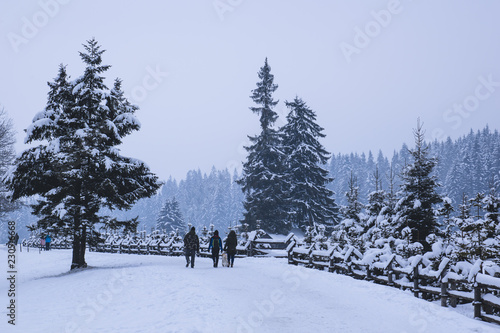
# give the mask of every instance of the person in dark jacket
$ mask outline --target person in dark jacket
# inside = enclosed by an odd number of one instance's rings
[[[228,262],[230,265],[230,267],[233,267],[235,255],[236,255],[237,238],[234,230],[231,230],[226,240],[224,247],[224,251],[226,251],[228,256]]]
[[[186,260],[186,267],[188,267],[190,263],[191,264],[191,268],[194,268],[195,258],[196,253],[199,253],[199,239],[195,232],[195,227],[192,227],[190,231],[185,235],[184,240],[184,245]]]
[[[220,237],[219,236],[218,230],[215,230],[213,235],[210,239],[208,250],[209,253],[211,249],[213,264],[214,268],[218,267],[219,256],[219,252],[222,252],[222,241]]]

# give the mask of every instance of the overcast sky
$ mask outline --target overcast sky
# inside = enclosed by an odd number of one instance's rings
[[[78,53],[87,39],[95,37],[106,50],[102,60],[113,67],[106,73],[108,88],[118,76],[130,100],[141,108],[137,114],[143,129],[128,136],[121,148],[124,155],[143,159],[163,180],[171,176],[181,180],[188,170],[198,168],[207,173],[214,164],[217,168],[240,168],[246,154],[242,147],[247,143],[246,136],[258,133],[259,119],[248,108],[254,104],[249,97],[258,80],[257,73],[267,57],[278,86],[275,97],[280,100],[277,108],[282,124],[287,111],[284,102],[298,95],[315,111],[327,137],[321,141],[329,152],[338,153],[381,151],[389,155],[404,142],[413,145],[412,131],[419,116],[424,123],[427,139],[457,138],[472,129],[481,129],[488,123],[491,129],[500,128],[500,1],[428,0],[373,1],[225,0],[127,1],[59,0],[22,1],[2,0],[0,4],[0,48],[0,103],[14,120],[17,133],[17,152],[23,151],[24,131],[36,113],[45,107],[48,82],[55,77],[60,63],[67,64],[68,73],[75,79],[84,72]]]

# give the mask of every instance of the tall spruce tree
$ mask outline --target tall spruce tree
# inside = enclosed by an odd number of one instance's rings
[[[48,100],[45,109],[36,115],[27,130],[26,143],[42,142],[37,146],[27,149],[17,159],[14,166],[5,180],[8,187],[12,192],[12,199],[37,195],[41,197],[33,207],[33,213],[40,217],[37,227],[59,235],[70,235],[73,239],[73,255],[71,269],[86,267],[85,254],[88,233],[97,231],[95,226],[129,226],[137,222],[133,220],[119,222],[99,213],[101,207],[112,209],[127,209],[139,199],[153,195],[160,186],[157,178],[144,163],[135,159],[122,156],[116,146],[122,143],[123,137],[140,128],[140,124],[134,114],[137,108],[129,103],[123,96],[119,80],[115,81],[114,87],[111,91],[105,86],[103,74],[110,66],[101,65],[103,51],[94,38],[84,44],[85,52],[80,52],[80,56],[86,67],[83,75],[74,81],[69,81],[64,65],[60,67],[58,76],[49,86]]]
[[[402,173],[401,197],[396,208],[397,210],[399,226],[400,231],[407,226],[411,231],[411,241],[421,243],[426,250],[430,249],[429,245],[426,241],[426,237],[430,234],[436,232],[438,226],[434,212],[433,206],[442,201],[436,190],[439,185],[436,178],[433,174],[433,169],[436,164],[436,159],[429,157],[428,147],[424,141],[424,133],[419,119],[416,126],[418,127],[414,130],[415,144],[415,148],[409,152],[413,162],[405,166]]]
[[[286,102],[286,106],[290,109],[287,119],[287,123],[281,130],[283,137],[283,150],[286,156],[286,178],[288,182],[287,199],[288,210],[292,217],[293,224],[303,230],[308,226],[315,224],[333,225],[337,210],[333,197],[333,192],[326,187],[333,179],[329,177],[329,173],[325,166],[330,155],[318,140],[326,136],[321,132],[325,130],[316,123],[316,115],[301,98],[296,97],[293,102]]]
[[[289,231],[290,225],[287,219],[287,213],[285,203],[286,188],[283,163],[284,157],[281,147],[281,141],[280,134],[273,126],[278,117],[277,113],[273,109],[279,101],[274,101],[272,96],[278,87],[274,82],[274,77],[266,58],[264,66],[260,69],[258,76],[260,80],[257,84],[257,88],[252,91],[251,98],[257,106],[249,108],[260,116],[261,133],[257,136],[249,136],[251,145],[245,148],[248,153],[247,161],[243,165],[243,176],[238,182],[246,196],[244,204],[245,213],[244,220],[252,229],[256,227],[257,221],[261,220],[261,227],[270,232],[285,233]]]

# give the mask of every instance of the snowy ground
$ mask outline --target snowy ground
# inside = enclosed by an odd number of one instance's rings
[[[2,277],[0,284],[0,332],[163,332],[352,332],[500,332],[500,327],[472,319],[455,311],[415,298],[409,293],[340,275],[288,265],[286,259],[258,258],[237,259],[234,268],[212,268],[210,259],[198,258],[194,269],[186,268],[184,258],[170,257],[88,253],[87,262],[92,267],[83,271],[68,272],[71,259],[71,250],[58,250],[39,253],[33,250],[17,254],[17,308],[15,328],[7,324],[8,280]],[[0,250],[0,258],[7,264],[7,252],[4,245]],[[468,316],[472,315],[472,308],[463,309]]]

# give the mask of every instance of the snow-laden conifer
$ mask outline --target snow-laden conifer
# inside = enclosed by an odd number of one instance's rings
[[[257,106],[249,108],[260,116],[261,134],[249,137],[251,145],[246,148],[248,154],[247,159],[243,166],[243,176],[238,182],[246,196],[244,204],[244,222],[250,225],[250,229],[255,229],[258,220],[267,232],[287,233],[291,227],[289,222],[288,224],[284,189],[286,189],[283,161],[284,157],[281,147],[281,139],[279,133],[273,126],[278,116],[274,109],[278,101],[274,100],[272,95],[278,87],[274,82],[274,77],[266,58],[264,66],[260,70],[258,74],[260,80],[257,84],[257,88],[252,91],[252,99]]]
[[[112,209],[127,209],[139,199],[150,196],[156,192],[160,185],[156,176],[151,173],[147,165],[139,160],[121,155],[117,146],[122,143],[123,137],[140,128],[140,124],[134,114],[137,108],[129,103],[123,96],[119,80],[115,81],[113,89],[109,90],[105,85],[103,74],[110,66],[101,64],[103,51],[95,39],[91,39],[84,46],[85,51],[79,53],[86,68],[82,76],[70,81],[64,66],[60,66],[58,76],[50,84],[46,107],[34,117],[26,132],[26,143],[40,143],[24,151],[17,159],[13,168],[5,179],[14,200],[21,197],[39,195],[38,204],[33,206],[34,212],[40,218],[36,226],[57,235],[70,235],[73,239],[73,257],[71,268],[86,267],[85,252],[88,234],[97,232],[96,226],[118,226],[132,224],[133,220],[120,222],[98,213],[101,207]]]
[[[294,225],[303,229],[309,225],[333,225],[336,220],[336,215],[337,208],[333,198],[334,193],[326,186],[333,181],[325,167],[330,155],[318,140],[325,137],[324,129],[316,123],[316,115],[301,98],[296,97],[292,102],[286,102],[286,106],[290,109],[287,119],[287,123],[281,130],[283,137],[283,148],[286,158],[287,201],[288,211]]]

